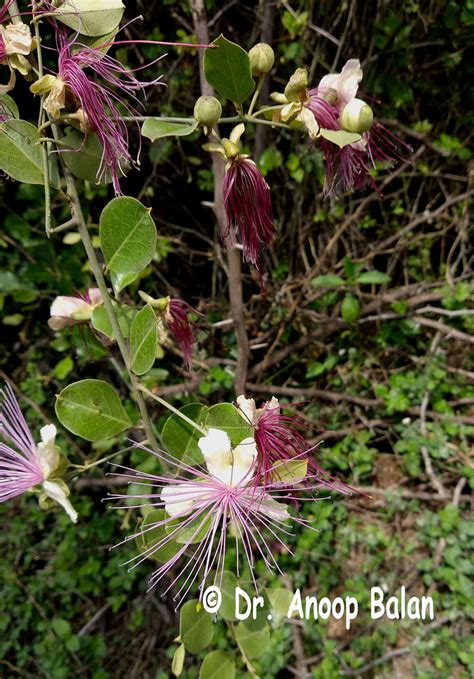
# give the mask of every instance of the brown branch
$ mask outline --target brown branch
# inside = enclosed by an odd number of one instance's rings
[[[220,234],[226,247],[227,254],[229,296],[230,309],[235,330],[238,350],[236,370],[234,383],[236,395],[243,394],[247,375],[250,352],[248,338],[245,323],[245,312],[243,298],[241,260],[241,254],[234,246],[227,228],[227,222],[223,199],[224,163],[222,158],[217,154],[212,154],[212,158],[214,177],[214,198],[213,209],[218,225]],[[209,44],[209,33],[204,0],[190,0],[194,28],[198,42],[204,44]],[[202,64],[204,56],[204,51],[199,49],[201,91],[203,95],[211,96],[215,93],[213,87],[206,81]]]

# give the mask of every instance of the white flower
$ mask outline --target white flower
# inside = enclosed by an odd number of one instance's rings
[[[355,97],[357,93],[359,84],[363,76],[363,72],[360,66],[360,61],[357,59],[351,59],[346,62],[340,73],[328,74],[322,78],[318,86],[318,90],[324,95],[324,91],[334,90],[337,95],[337,106],[341,109]]]
[[[44,476],[44,480],[42,484],[42,488],[46,495],[63,507],[63,508],[74,523],[77,522],[78,515],[68,498],[69,493],[69,489],[62,479],[50,480],[48,479],[58,466],[60,461],[60,452],[55,444],[55,440],[57,429],[52,423],[41,428],[40,432],[41,436],[41,442],[36,445],[38,459]]]
[[[41,442],[37,444],[37,452],[41,468],[46,480],[51,474],[58,466],[60,457],[59,452],[55,444],[55,437],[57,432],[56,428],[52,423],[41,428],[40,432],[41,436]]]
[[[220,481],[229,486],[235,486],[247,476],[251,478],[250,471],[256,458],[257,452],[255,440],[251,437],[244,439],[233,449],[228,434],[222,430],[210,428],[206,436],[199,439],[198,445],[204,457],[209,473]]]
[[[193,508],[194,502],[202,497],[202,487],[197,484],[185,483],[187,484],[165,486],[160,495],[161,500],[165,503],[165,511],[170,517],[181,516],[185,515],[191,512]]]
[[[255,425],[256,423],[256,406],[254,398],[247,399],[244,395],[239,395],[236,400],[238,407],[240,413],[244,419],[248,424]]]
[[[48,324],[52,329],[57,330],[81,321],[86,321],[91,319],[94,308],[102,304],[103,302],[99,288],[89,288],[84,298],[79,296],[59,296],[54,299],[50,309],[50,317]]]
[[[5,27],[0,27],[0,36],[2,36],[5,53],[9,56],[16,54],[27,56],[32,51],[33,39],[29,28],[26,24],[20,23],[15,24],[11,23]]]
[[[44,480],[42,487],[47,496],[62,506],[72,521],[76,523],[78,518],[78,514],[72,505],[68,498],[69,490],[64,482],[59,480],[53,481]]]

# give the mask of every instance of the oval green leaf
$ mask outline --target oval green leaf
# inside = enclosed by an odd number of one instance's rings
[[[218,48],[205,50],[203,65],[206,79],[222,97],[236,103],[242,103],[251,95],[255,87],[255,83],[252,77],[250,61],[248,54],[244,49],[220,35],[212,44]]]
[[[197,653],[207,646],[212,640],[214,632],[214,628],[211,615],[204,610],[198,600],[190,600],[184,604],[180,611],[180,637],[182,642],[187,650],[193,653]]]
[[[360,284],[381,284],[390,282],[390,276],[383,272],[376,270],[364,272],[357,276],[356,282]]]
[[[320,135],[324,138],[342,148],[347,145],[354,143],[361,140],[361,135],[356,133],[348,132],[344,130],[331,130],[320,128]]]
[[[167,516],[162,508],[148,512],[137,531],[140,530],[144,531],[137,536],[136,541],[139,550],[143,554],[150,549],[150,553],[147,554],[147,558],[162,563],[169,561],[182,547],[173,540],[169,538],[164,525],[159,525]],[[142,485],[142,493],[144,488]],[[160,547],[156,547],[159,543]]]
[[[179,677],[183,670],[185,655],[185,648],[183,644],[180,644],[175,651],[173,656],[172,665],[171,669],[174,676]]]
[[[204,461],[202,454],[197,444],[203,434],[186,421],[176,415],[171,415],[166,421],[162,429],[161,438],[165,449],[177,459],[189,464],[195,463],[202,464]],[[184,406],[179,410],[187,417],[201,426],[203,426],[207,413],[207,408],[201,404],[197,403],[192,403]]]
[[[356,321],[359,316],[360,306],[357,298],[352,295],[348,294],[344,297],[342,302],[341,309],[341,314],[343,319],[348,323],[352,323]]]
[[[119,396],[109,384],[100,380],[92,379],[86,379],[69,385],[58,394],[55,406],[56,415],[63,426],[73,433],[89,441],[98,441],[112,437],[130,427],[132,424],[122,404]]]
[[[251,659],[260,657],[266,649],[270,640],[270,631],[268,625],[264,626],[262,629],[255,631],[249,630],[242,622],[237,625],[235,632],[235,636],[238,643],[247,657]]]
[[[206,655],[201,666],[199,674],[199,679],[234,679],[235,675],[235,663],[231,655],[223,651],[213,651]]]
[[[149,209],[133,198],[122,196],[111,200],[102,211],[99,224],[101,245],[108,268],[118,273],[129,274],[138,274],[149,264],[155,254],[157,237],[156,228]]]
[[[223,430],[227,433],[231,441],[232,447],[236,447],[243,439],[254,436],[254,432],[252,426],[248,424],[237,408],[233,405],[229,403],[221,403],[213,406],[208,409],[205,425],[206,428],[215,428]]]
[[[8,94],[0,95],[0,113],[7,116],[18,119],[19,117],[19,112],[18,107],[15,101]]]
[[[103,150],[96,134],[90,134],[86,137],[77,130],[73,130],[59,140],[72,150],[65,150],[61,152],[61,156],[69,169],[76,177],[93,183],[97,183],[97,173],[100,167]],[[109,175],[104,183],[110,182],[110,177]]]
[[[136,314],[136,315],[131,325],[130,332],[131,369],[135,374],[140,375],[145,374],[152,367],[156,357],[157,335],[157,320],[154,311],[151,306],[147,305]]]
[[[114,30],[119,24],[122,18],[125,8],[121,0],[70,0],[57,10],[57,19],[67,26],[80,33],[86,36],[102,36]]]
[[[181,123],[167,122],[163,121],[158,118],[147,118],[143,124],[141,132],[143,136],[149,139],[153,142],[159,139],[174,136],[185,136],[189,135],[196,130],[198,124],[196,120],[192,124],[186,123]]]
[[[38,142],[39,138],[38,130],[34,125],[23,120],[11,119],[0,123],[0,169],[17,181],[28,184],[44,184],[43,159],[41,147]],[[50,155],[49,163],[50,185],[58,187],[59,181],[56,158]]]
[[[330,274],[322,275],[316,277],[311,280],[311,285],[317,287],[332,288],[336,288],[345,285],[345,281],[340,277],[336,275]]]
[[[91,320],[91,323],[95,330],[103,334],[111,340],[115,340],[116,338],[111,322],[104,306],[100,306],[93,309]],[[118,321],[123,337],[128,338],[131,324],[136,314],[136,310],[126,305],[119,305],[114,303],[115,315]]]

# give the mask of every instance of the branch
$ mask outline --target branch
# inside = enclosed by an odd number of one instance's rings
[[[223,159],[217,154],[211,154],[212,158],[214,177],[214,200],[213,209],[218,225],[219,231],[227,251],[229,298],[231,315],[233,320],[237,343],[237,363],[234,383],[237,395],[244,393],[250,353],[249,344],[245,323],[245,312],[243,298],[241,262],[240,252],[233,246],[228,230],[223,198],[224,166]],[[190,0],[194,28],[198,42],[206,41],[202,44],[209,44],[209,35],[204,0]],[[201,93],[211,97],[214,93],[213,87],[206,81],[202,64],[204,56],[203,51],[199,51]]]

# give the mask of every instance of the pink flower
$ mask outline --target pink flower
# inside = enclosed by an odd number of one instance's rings
[[[277,398],[273,397],[257,409],[254,399],[248,399],[242,395],[237,398],[237,405],[243,418],[254,427],[254,434],[258,453],[255,476],[259,483],[266,484],[274,471],[275,464],[291,461],[307,462],[308,468],[313,478],[317,478],[320,484],[326,488],[351,495],[352,489],[328,474],[318,466],[312,456],[305,439],[298,429],[305,425],[299,416],[284,415],[281,411],[281,407]]]
[[[254,574],[255,555],[262,558],[267,568],[281,572],[271,542],[276,542],[287,552],[292,553],[285,543],[285,536],[290,533],[292,523],[311,527],[304,519],[290,515],[283,501],[295,499],[293,493],[302,490],[300,486],[272,479],[264,486],[254,484],[252,480],[255,468],[256,448],[253,438],[246,439],[232,449],[228,435],[224,431],[211,428],[198,442],[205,461],[205,466],[194,467],[184,464],[165,452],[153,453],[176,471],[172,478],[126,469],[125,477],[144,486],[144,494],[135,496],[137,508],[146,503],[163,511],[163,518],[146,526],[125,540],[133,540],[155,530],[153,544],[128,562],[136,566],[165,546],[174,544],[174,554],[153,573],[150,579],[150,589],[177,567],[176,574],[171,575],[164,594],[183,577],[183,581],[175,596],[179,605],[195,581],[198,577],[201,594],[211,572],[215,569],[214,582],[219,584],[225,565],[225,557],[229,538],[235,544],[238,576],[242,561],[248,562],[255,589],[257,585]],[[129,495],[116,494],[111,497],[117,500],[130,499]],[[320,485],[317,478],[314,488]]]
[[[234,237],[239,234],[242,242],[244,258],[258,268],[259,262],[259,254],[262,247],[270,245],[273,239],[275,232],[269,186],[252,160],[238,156],[231,163],[225,173],[224,184],[224,202],[228,224],[228,232]]]
[[[369,181],[376,190],[376,185],[370,174],[371,167],[375,167],[375,160],[391,163],[401,159],[398,149],[401,144],[408,150],[409,147],[377,121],[373,122],[373,115],[369,106],[362,100],[357,98],[358,88],[363,75],[359,60],[351,59],[344,66],[340,73],[327,75],[322,78],[317,88],[310,89],[305,107],[311,112],[320,128],[337,131],[342,130],[361,134],[360,140],[346,145],[341,148],[336,144],[321,137],[319,139],[326,161],[325,194],[332,194],[361,188]]]
[[[59,296],[54,299],[50,309],[50,318],[47,324],[54,330],[58,330],[91,319],[94,308],[103,304],[103,300],[99,288],[88,288],[84,294],[79,293],[75,296]]]
[[[189,304],[182,300],[170,298],[167,311],[165,314],[165,318],[168,328],[175,338],[180,347],[183,354],[184,362],[188,369],[192,369],[192,355],[196,332],[194,324],[189,320],[188,315],[192,310]]]
[[[135,76],[133,70],[128,70],[117,60],[97,48],[93,49],[79,43],[75,39],[71,39],[63,29],[57,27],[58,59],[57,80],[42,104],[52,118],[56,118],[68,104],[68,98],[72,99],[73,113],[79,121],[82,129],[86,134],[90,131],[96,134],[101,144],[103,152],[97,176],[98,181],[111,179],[116,193],[121,194],[119,178],[130,165],[138,164],[138,157],[134,160],[129,151],[129,138],[127,125],[123,118],[124,113],[129,116],[136,115],[135,109],[124,99],[124,95],[130,96],[135,103],[139,103],[136,93],[147,87],[160,84],[161,75],[150,82],[139,81]],[[156,63],[159,59],[136,70],[146,68]],[[91,72],[97,79],[90,78],[86,71]]]
[[[0,390],[0,436],[5,442],[0,442],[0,502],[4,502],[39,486],[42,493],[62,506],[73,522],[77,521],[78,514],[73,508],[68,498],[69,491],[65,483],[59,479],[51,480],[60,462],[60,456],[55,443],[56,429],[53,424],[46,425],[40,431],[42,441],[36,445],[10,386],[8,383],[4,390]]]

